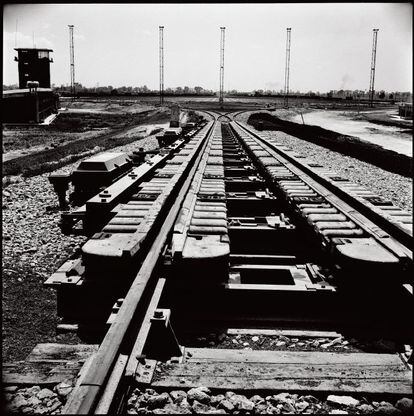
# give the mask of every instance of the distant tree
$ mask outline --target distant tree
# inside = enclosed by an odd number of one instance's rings
[[[394,99],[394,94],[392,93],[389,94],[389,98],[390,100]]]
[[[199,86],[195,86],[194,89],[196,93],[196,94],[200,94],[203,90],[203,88]]]
[[[384,99],[385,97],[385,91],[381,90],[383,91],[380,91],[378,95],[379,99]]]

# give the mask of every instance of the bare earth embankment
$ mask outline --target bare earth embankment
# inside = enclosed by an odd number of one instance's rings
[[[267,130],[280,131],[290,135],[316,144],[322,146],[340,153],[369,163],[391,172],[408,177],[412,177],[412,157],[383,147],[375,143],[363,140],[357,137],[350,136],[326,129],[319,126],[301,124],[282,119],[270,113],[261,112],[252,114],[248,119],[248,123],[259,129]]]

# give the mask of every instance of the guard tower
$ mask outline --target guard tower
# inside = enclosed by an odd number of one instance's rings
[[[22,89],[27,88],[27,81],[35,81],[39,82],[39,88],[51,88],[50,77],[50,63],[54,61],[49,56],[50,52],[54,51],[50,49],[22,48],[15,48],[19,55],[14,59],[18,62],[19,82],[19,88]]]

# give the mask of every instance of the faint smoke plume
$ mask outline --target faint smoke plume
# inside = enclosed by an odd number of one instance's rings
[[[279,82],[266,82],[265,85],[266,90],[277,90],[281,88],[281,83]]]
[[[353,81],[353,79],[350,75],[346,74],[342,77],[341,82],[340,90],[345,90],[347,85],[349,85],[349,83]]]

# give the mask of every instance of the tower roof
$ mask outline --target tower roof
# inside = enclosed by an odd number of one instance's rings
[[[17,51],[24,50],[30,50],[43,51],[47,51],[51,52],[53,51],[52,49],[42,48],[32,48],[28,47],[30,48],[15,48],[13,49]]]

